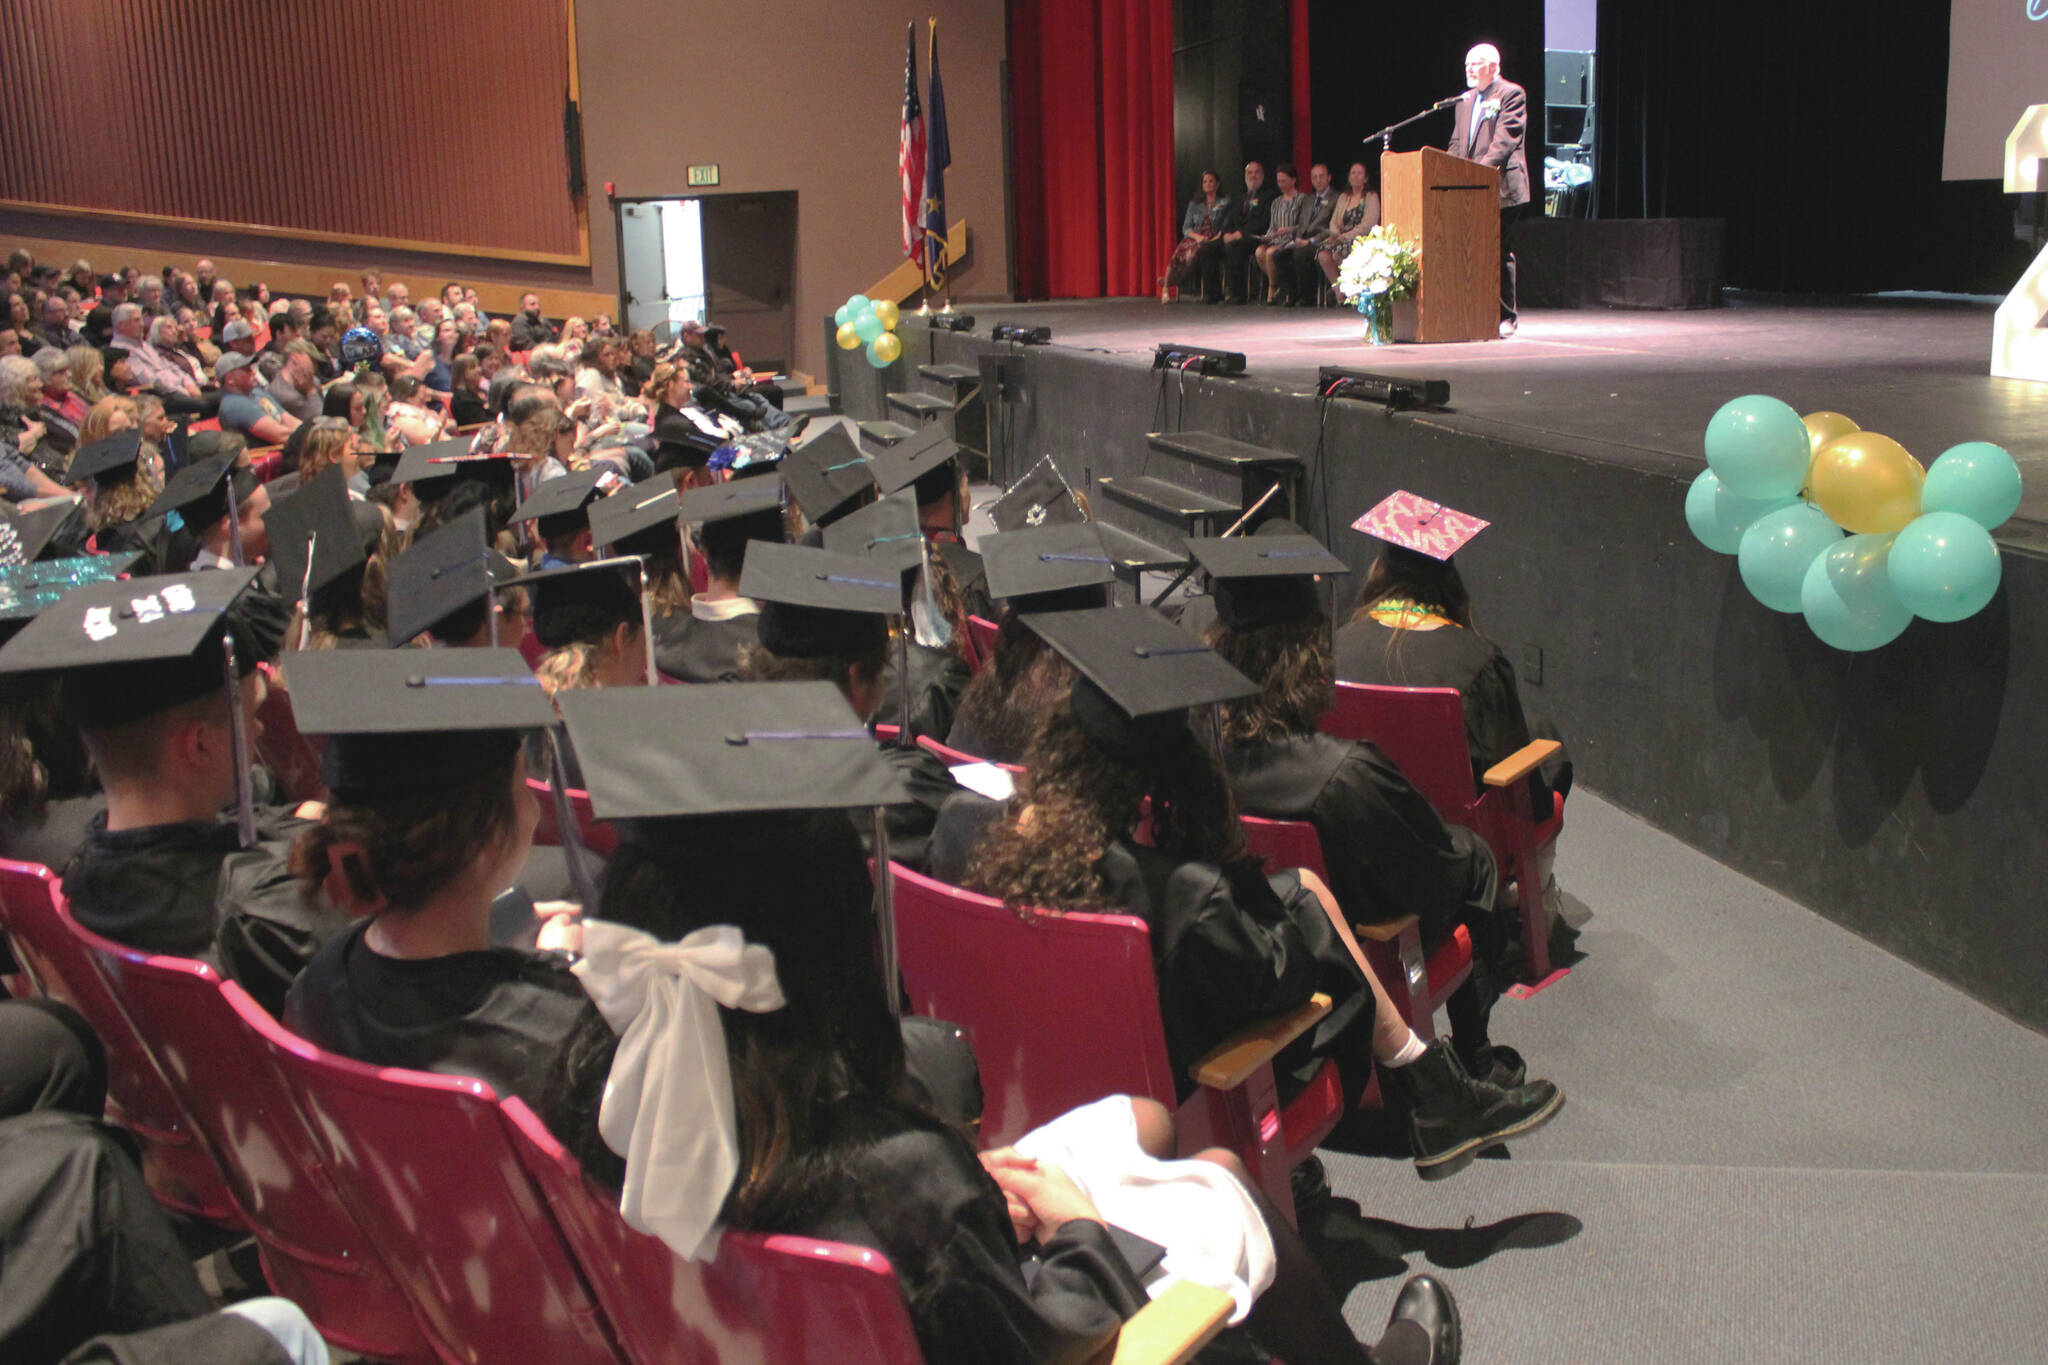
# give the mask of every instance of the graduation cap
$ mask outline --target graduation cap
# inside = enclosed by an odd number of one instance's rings
[[[1189,739],[1187,709],[1257,694],[1261,689],[1214,651],[1149,607],[1107,607],[1080,611],[1028,615],[1021,619],[1079,672],[1069,701],[1073,714],[1088,738],[1119,759],[1136,760],[1158,755]]]
[[[905,575],[922,566],[924,554],[924,538],[913,491],[906,489],[888,495],[845,516],[824,528],[824,547],[836,553],[858,556]]]
[[[867,559],[815,547],[764,543],[750,547],[739,586],[740,594],[762,604],[757,626],[759,642],[773,654],[793,658],[812,658],[870,650],[887,639],[885,618],[903,611],[901,577]]]
[[[514,457],[502,453],[471,452],[471,437],[461,437],[409,447],[403,452],[390,476],[392,483],[412,483],[418,496],[431,502],[447,494],[462,478],[481,481],[509,491],[515,484]]]
[[[383,525],[380,511],[372,504],[351,502],[342,468],[337,464],[271,505],[265,520],[280,593],[295,601],[301,593],[313,594],[363,564],[381,536]]]
[[[647,534],[665,527],[679,542],[680,528],[676,518],[679,502],[677,491],[671,479],[659,477],[630,485],[588,506],[593,546],[600,549],[620,544],[619,553],[656,553],[668,546],[671,534]],[[630,550],[621,544],[632,540]]]
[[[1352,523],[1352,529],[1438,561],[1445,561],[1490,525],[1488,521],[1453,509],[1405,491],[1396,491]]]
[[[284,668],[300,733],[329,737],[321,765],[322,780],[338,802],[443,790],[473,781],[516,752],[522,733],[551,726],[556,718],[546,693],[516,650],[505,649],[415,651],[323,651],[294,653]]]
[[[78,504],[68,501],[59,501],[27,512],[10,513],[0,508],[0,566],[15,566],[33,563],[50,549],[59,532],[77,513]]]
[[[11,563],[0,567],[0,639],[9,638],[45,610],[57,604],[66,595],[79,587],[115,581],[141,558],[140,552],[117,555],[91,555],[37,562]]]
[[[607,819],[680,817],[886,805],[910,799],[903,778],[893,769],[836,686],[826,681],[630,689],[589,689],[562,693],[560,705],[597,817]]]
[[[779,477],[766,476],[725,482],[692,489],[678,499],[678,516],[682,523],[710,525],[738,518],[770,513],[780,516],[784,500],[784,483]]]
[[[235,471],[232,455],[216,454],[186,465],[173,475],[145,515],[157,517],[176,510],[186,526],[196,529],[211,525],[227,515],[231,490],[238,507],[255,487],[255,476],[247,471]]]
[[[579,530],[586,524],[584,507],[625,482],[616,470],[604,465],[594,465],[587,469],[542,481],[529,497],[514,510],[510,521],[537,520],[539,534],[543,540],[552,540]]]
[[[515,578],[503,586],[524,585],[532,592],[531,621],[533,632],[545,648],[553,650],[579,643],[592,644],[620,625],[642,626],[641,560],[627,557],[606,559],[540,571]]]
[[[937,500],[953,489],[956,471],[947,467],[960,454],[960,448],[940,427],[930,426],[876,454],[873,469],[876,486],[884,495],[915,486],[918,504],[923,505]]]
[[[60,698],[67,717],[83,729],[105,729],[158,713],[225,689],[223,635],[233,632],[238,673],[245,678],[260,661],[274,656],[281,644],[288,614],[278,600],[263,592],[247,592],[258,570],[247,568],[84,583],[41,612],[0,649],[0,674],[39,671],[61,674]]]
[[[1245,630],[1318,617],[1323,607],[1315,585],[1316,575],[1348,573],[1348,566],[1313,537],[1298,531],[1266,534],[1247,537],[1187,538],[1186,546],[1211,579],[1218,619],[1233,629]]]
[[[483,509],[474,507],[451,523],[422,538],[389,565],[388,638],[392,647],[402,646],[424,631],[444,640],[470,639],[484,626],[493,588],[493,574]]]
[[[991,597],[1007,601],[1014,612],[1025,613],[1107,606],[1106,587],[1115,580],[1114,563],[1103,547],[1099,530],[1092,523],[1082,522],[992,534],[982,538],[979,547]]]
[[[130,429],[81,447],[74,454],[65,475],[75,485],[89,478],[103,484],[113,484],[127,481],[139,474],[139,461],[143,455],[140,430]]]
[[[873,486],[869,464],[843,427],[833,424],[791,451],[780,466],[791,494],[811,525],[824,527],[851,509]]]
[[[1088,519],[1068,484],[1050,458],[1046,455],[987,508],[997,531],[1013,531],[1042,526],[1084,522]]]

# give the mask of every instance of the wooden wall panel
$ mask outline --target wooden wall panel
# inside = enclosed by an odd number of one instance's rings
[[[581,206],[570,198],[562,122],[571,77],[569,0],[405,0],[11,0],[0,33],[0,202],[70,214],[232,226],[261,234],[582,265],[590,256]]]

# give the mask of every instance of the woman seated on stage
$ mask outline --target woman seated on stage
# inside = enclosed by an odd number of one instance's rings
[[[1399,492],[1368,513],[1385,544],[1366,577],[1351,616],[1333,637],[1336,675],[1340,681],[1404,687],[1452,687],[1461,692],[1475,791],[1483,790],[1483,772],[1537,738],[1557,738],[1553,726],[1530,726],[1520,702],[1514,666],[1504,653],[1474,627],[1470,599],[1452,555],[1489,523]],[[1567,795],[1573,778],[1571,762],[1562,750],[1538,768],[1535,810],[1546,811],[1550,794]],[[1418,526],[1418,509],[1429,521]]]
[[[1298,189],[1298,172],[1292,163],[1282,163],[1276,168],[1275,175],[1280,192],[1269,207],[1268,229],[1254,251],[1254,258],[1268,280],[1267,306],[1283,306],[1292,302],[1279,274],[1285,255],[1307,240],[1301,230],[1311,200]]]
[[[1205,246],[1220,242],[1221,233],[1226,229],[1231,209],[1230,201],[1221,192],[1219,175],[1213,171],[1204,171],[1201,176],[1201,193],[1188,204],[1182,221],[1182,237],[1173,250],[1162,284],[1166,289],[1177,289],[1195,272],[1198,257]]]
[[[1333,285],[1337,283],[1342,262],[1356,240],[1381,223],[1381,206],[1379,194],[1370,189],[1370,175],[1366,165],[1359,161],[1349,168],[1346,191],[1339,196],[1327,234],[1319,246],[1317,258],[1325,275]]]

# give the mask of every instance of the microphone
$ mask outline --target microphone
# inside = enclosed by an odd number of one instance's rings
[[[1439,101],[1431,107],[1432,111],[1440,110],[1452,106],[1464,97],[1465,91]]]

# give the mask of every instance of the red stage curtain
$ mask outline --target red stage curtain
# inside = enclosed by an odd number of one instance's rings
[[[1018,293],[1023,298],[1125,296],[1151,294],[1171,250],[1177,226],[1173,198],[1172,0],[1014,0],[1010,8],[1011,109]]]
[[[1313,161],[1311,130],[1311,61],[1309,0],[1292,0],[1290,17],[1291,91],[1292,153],[1304,191],[1309,188],[1308,178]],[[1332,174],[1340,188],[1344,184],[1343,175]]]

